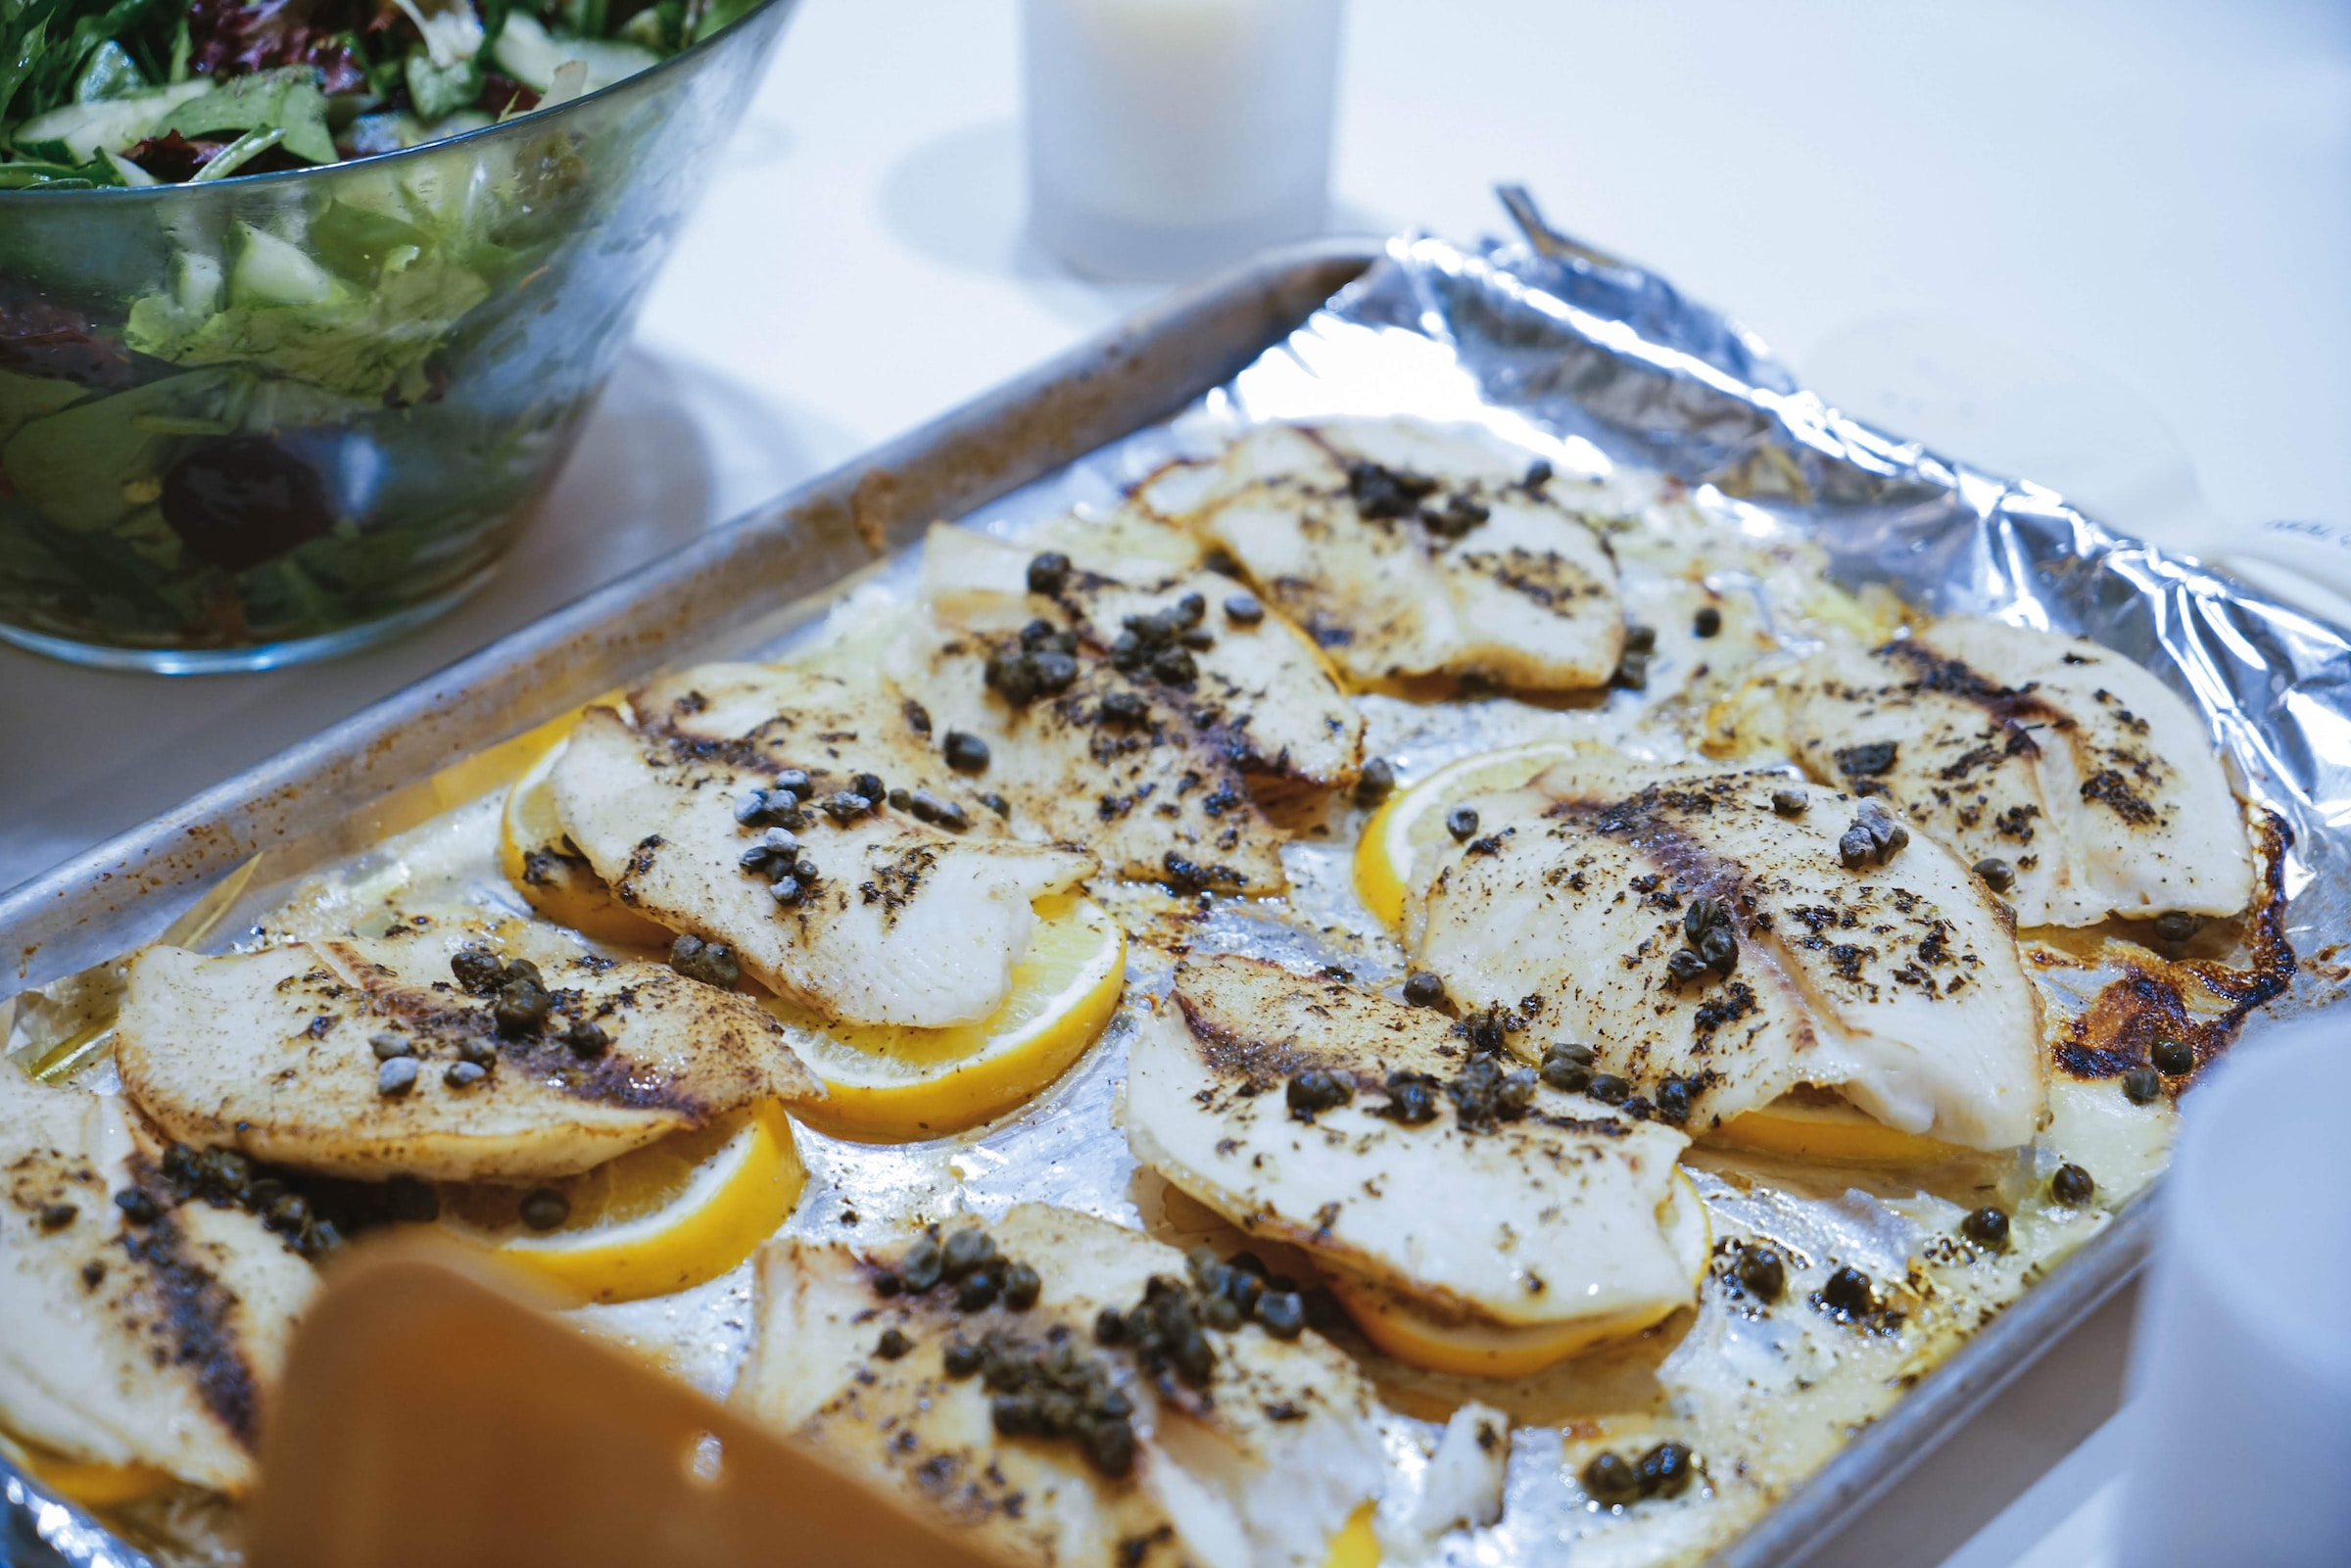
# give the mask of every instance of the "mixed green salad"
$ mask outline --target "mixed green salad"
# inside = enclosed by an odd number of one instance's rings
[[[0,0],[0,189],[81,189],[191,182],[335,163],[452,135],[621,80],[732,22],[757,0],[553,0],[538,6],[491,0]]]
[[[756,9],[759,0],[564,0],[536,11],[495,0],[0,0],[0,636],[69,655],[183,669],[252,667],[290,645],[336,646],[443,604],[480,580],[548,485],[627,336],[635,308],[699,185],[696,176],[755,82],[750,58],[714,52],[653,93],[600,100],[490,141],[447,142],[460,131],[575,98],[648,66]],[[167,200],[44,194],[184,181]],[[325,165],[313,179],[259,182],[223,177]],[[411,157],[371,162],[365,154],[436,141]]]

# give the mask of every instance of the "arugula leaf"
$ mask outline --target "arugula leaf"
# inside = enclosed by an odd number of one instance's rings
[[[70,190],[119,187],[127,183],[104,154],[83,165],[67,165],[44,160],[33,160],[0,163],[0,190],[41,189]]]
[[[298,65],[218,82],[209,91],[175,108],[156,128],[158,133],[176,130],[189,137],[221,130],[251,131],[281,127],[284,132],[282,143],[287,151],[312,164],[330,164],[338,160],[326,122],[326,102],[316,86],[316,69]]]

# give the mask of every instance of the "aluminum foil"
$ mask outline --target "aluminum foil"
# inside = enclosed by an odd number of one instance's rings
[[[1077,508],[1108,508],[1170,458],[1205,452],[1256,421],[1400,415],[1482,425],[1586,473],[1666,474],[1691,505],[1740,534],[1812,540],[1847,587],[1885,583],[1909,604],[2087,635],[2156,671],[2207,717],[2248,795],[2287,824],[2288,934],[2307,963],[2276,1012],[2331,1005],[2341,989],[2329,943],[2351,895],[2351,645],[2342,632],[2093,523],[2045,488],[1990,475],[1851,420],[1800,388],[1753,335],[1645,272],[1534,227],[1535,241],[1463,249],[1425,237],[1396,240],[1384,260],[1251,366],[1170,422],[1145,429],[965,520],[1013,538]],[[1217,1222],[1136,1169],[1114,1119],[1131,1019],[1122,1018],[1080,1069],[1008,1123],[934,1144],[877,1149],[802,1133],[814,1182],[791,1231],[879,1244],[898,1222],[1046,1200],[1146,1226],[1164,1237],[1216,1236]],[[1520,1403],[1502,1526],[1448,1539],[1438,1556],[1460,1562],[1634,1562],[1698,1555],[1722,1543],[1693,1511],[1643,1529],[1612,1530],[1572,1489],[1572,1423],[1557,1413],[1613,1375],[1668,1371],[1600,1358],[1537,1389],[1482,1396]],[[1893,1276],[1961,1211],[1939,1193],[1837,1181],[1807,1190],[1796,1174],[1758,1197],[1700,1160],[1698,1176],[1716,1224],[1760,1231]],[[520,910],[496,870],[494,799],[389,841],[300,894],[316,918],[349,921],[357,903],[460,900]],[[1193,946],[1310,962],[1336,949],[1368,980],[1392,974],[1402,953],[1349,910],[1344,836],[1287,858],[1295,888],[1279,908],[1223,904],[1186,934]],[[729,1387],[747,1340],[749,1272],[744,1268],[680,1296],[577,1313],[586,1326],[633,1345],[715,1395]],[[1367,698],[1374,752],[1440,758],[1573,724],[1605,736],[1623,711],[1568,718],[1501,701],[1419,714],[1410,704]],[[1813,1372],[1800,1326],[1707,1313],[1676,1354],[1769,1378]],[[87,1564],[144,1561],[12,1476],[13,1560]],[[1401,1402],[1386,1437],[1407,1483],[1425,1468],[1444,1399],[1479,1392],[1466,1386]],[[774,653],[787,653],[906,594],[914,562],[900,558]],[[222,930],[285,921],[286,888],[255,893],[226,915]],[[1167,959],[1137,943],[1129,998],[1165,987]],[[2021,1290],[2024,1259],[1997,1290]],[[1892,1348],[1882,1374],[1904,1371]]]
[[[1809,536],[1830,553],[1833,577],[1849,587],[1882,582],[1912,605],[2087,636],[2154,671],[2206,717],[2246,796],[2280,815],[2293,836],[2286,862],[2290,939],[2308,964],[2277,1015],[2333,1002],[2342,992],[2329,950],[2351,927],[2351,634],[2089,518],[2049,488],[1987,472],[1851,418],[1799,385],[1752,334],[1651,274],[1546,234],[1542,246],[1492,242],[1473,253],[1428,237],[1394,241],[1386,259],[1202,407],[1214,424],[1387,413],[1532,428],[1568,443],[1586,443],[1615,464],[1659,470],[1691,487],[1701,506]]]

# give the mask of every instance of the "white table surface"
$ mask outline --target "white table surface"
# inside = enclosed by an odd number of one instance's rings
[[[1332,226],[1382,233],[1415,223],[1463,239],[1499,227],[1490,181],[1526,180],[1559,224],[1734,309],[1832,398],[1957,452],[2061,486],[2132,530],[2186,544],[2274,517],[2351,521],[2351,9],[2327,0],[2084,0],[2062,7],[1999,0],[1940,7],[1834,0],[1762,6],[1716,0],[1635,7],[1563,0],[1355,0],[1346,50]],[[180,682],[73,670],[0,648],[0,887],[36,874],[765,498],[979,392],[1132,309],[1155,291],[1075,278],[1024,239],[1013,6],[1006,0],[807,0],[553,501],[490,593],[411,640],[326,667]],[[2114,1495],[2127,1302],[2106,1308],[1823,1553],[1823,1563],[2095,1563]]]

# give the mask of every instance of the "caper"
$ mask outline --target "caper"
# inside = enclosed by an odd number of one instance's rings
[[[1669,954],[1666,963],[1666,970],[1669,979],[1676,984],[1685,984],[1708,973],[1710,966],[1703,954],[1689,946],[1681,946]]]
[[[1529,491],[1539,491],[1548,485],[1554,474],[1553,466],[1548,460],[1538,458],[1530,464],[1520,483],[1523,488]]]
[[[1585,1091],[1591,1098],[1612,1105],[1623,1105],[1631,1095],[1631,1086],[1624,1078],[1610,1073],[1601,1072],[1593,1075]]]
[[[520,1216],[524,1224],[535,1231],[548,1231],[560,1225],[569,1217],[570,1208],[567,1197],[559,1190],[543,1187],[533,1191],[524,1198],[520,1206]]]
[[[1437,1117],[1436,1081],[1427,1074],[1404,1070],[1390,1073],[1385,1086],[1388,1101],[1376,1114],[1405,1126],[1422,1126]]]
[[[1219,1294],[1204,1298],[1200,1309],[1202,1320],[1210,1327],[1223,1332],[1236,1331],[1245,1319],[1238,1304],[1226,1295]]]
[[[908,1290],[917,1293],[928,1291],[938,1283],[943,1274],[943,1258],[938,1244],[926,1234],[917,1238],[909,1247],[901,1262],[898,1272]]]
[[[1744,1292],[1763,1302],[1776,1302],[1784,1292],[1786,1281],[1786,1266],[1780,1252],[1768,1246],[1750,1245],[1740,1248],[1731,1272]]]
[[[1007,1436],[1021,1436],[1034,1434],[1039,1429],[1038,1400],[1035,1395],[1024,1392],[998,1394],[990,1402],[990,1418],[996,1433]]]
[[[494,952],[481,944],[469,944],[459,948],[451,958],[452,974],[462,988],[473,994],[486,994],[498,987],[504,977],[504,967]]]
[[[1824,1283],[1819,1294],[1824,1305],[1846,1315],[1857,1315],[1868,1312],[1875,1305],[1874,1291],[1869,1275],[1850,1265],[1845,1265],[1834,1271]]]
[[[1450,810],[1445,819],[1445,826],[1448,832],[1456,842],[1463,842],[1475,835],[1479,826],[1479,813],[1473,808],[1463,804]]]
[[[562,1036],[563,1042],[576,1055],[585,1059],[594,1059],[602,1056],[610,1046],[610,1037],[601,1026],[587,1019],[575,1019]]]
[[[2191,1072],[2197,1065],[2196,1052],[2191,1044],[2174,1037],[2167,1036],[2157,1039],[2150,1052],[2150,1061],[2159,1071],[2167,1075],[2178,1076]]]
[[[1805,790],[1796,787],[1783,787],[1774,790],[1771,797],[1771,804],[1775,812],[1784,817],[1795,817],[1802,815],[1808,809],[1809,797]]]
[[[2078,1164],[2068,1164],[2060,1166],[2050,1180],[2050,1194],[2053,1200],[2067,1207],[2081,1207],[2089,1203],[2095,1197],[2096,1185],[2090,1173]]]
[[[266,1212],[266,1218],[272,1227],[281,1231],[298,1233],[311,1222],[312,1216],[309,1203],[299,1194],[286,1191],[274,1199]]]
[[[942,1367],[947,1376],[959,1380],[971,1377],[979,1372],[984,1356],[979,1348],[960,1338],[949,1341],[942,1353]]]
[[[740,978],[740,966],[731,948],[722,943],[710,942],[689,933],[680,933],[673,942],[669,957],[669,966],[682,976],[721,988],[731,988]]]
[[[957,1289],[957,1307],[966,1312],[979,1311],[994,1304],[1001,1292],[1002,1280],[1000,1271],[995,1265],[976,1267],[961,1277]]]
[[[1587,1462],[1579,1474],[1585,1491],[1595,1500],[1606,1506],[1625,1505],[1638,1500],[1642,1492],[1641,1476],[1635,1464],[1613,1451],[1604,1451]]]
[[[1073,565],[1066,554],[1058,551],[1044,551],[1032,558],[1028,565],[1026,577],[1028,586],[1032,592],[1049,595],[1059,594],[1066,585]]]
[[[797,906],[805,897],[805,887],[795,876],[786,875],[776,879],[769,888],[770,895],[781,909]]]
[[[1442,978],[1428,971],[1416,971],[1408,975],[1403,987],[1403,997],[1408,1004],[1417,1007],[1436,1007],[1446,999],[1446,989]]]
[[[1999,1208],[1988,1206],[1969,1212],[1961,1221],[1960,1230],[1967,1239],[1987,1248],[2001,1249],[2007,1245],[2010,1233],[2009,1215]]]
[[[860,772],[852,777],[849,787],[853,792],[871,802],[878,804],[887,798],[888,791],[880,776],[870,772]]]
[[[1698,609],[1693,619],[1693,634],[1700,639],[1712,639],[1720,633],[1723,623],[1721,612],[1716,606],[1706,605]]]
[[[827,795],[818,807],[837,824],[845,825],[855,821],[870,813],[874,803],[872,799],[853,790],[844,789]]]
[[[1295,1340],[1305,1328],[1305,1307],[1302,1297],[1297,1292],[1269,1290],[1259,1297],[1255,1309],[1256,1320],[1272,1337],[1283,1340]]]
[[[1676,1497],[1688,1488],[1694,1471],[1692,1450],[1677,1442],[1667,1441],[1658,1444],[1643,1454],[1637,1464],[1641,1491],[1646,1496]]]
[[[1131,1473],[1136,1450],[1136,1440],[1130,1424],[1125,1419],[1097,1421],[1084,1430],[1084,1441],[1088,1459],[1101,1474],[1115,1479]]]
[[[479,1083],[487,1076],[488,1069],[480,1063],[471,1061],[461,1061],[451,1065],[444,1070],[443,1081],[448,1087],[460,1090],[469,1088]]]
[[[413,1057],[404,1056],[383,1061],[379,1067],[378,1079],[378,1093],[386,1097],[401,1097],[410,1093],[417,1079],[419,1069],[417,1061]]]
[[[1228,595],[1223,603],[1225,616],[1236,625],[1253,626],[1263,621],[1266,613],[1264,603],[1253,594],[1243,591]]]
[[[1592,1082],[1594,1058],[1590,1047],[1574,1044],[1555,1043],[1547,1049],[1539,1070],[1544,1083],[1564,1092],[1582,1092]]]
[[[1505,1075],[1493,1095],[1493,1115],[1496,1119],[1509,1121],[1521,1119],[1532,1106],[1538,1074],[1531,1069],[1518,1069]]]
[[[1670,1124],[1680,1125],[1686,1122],[1690,1112],[1694,1090],[1689,1080],[1676,1076],[1668,1076],[1659,1085],[1655,1096],[1655,1109],[1658,1118]]]
[[[2157,916],[2153,923],[2155,933],[2162,941],[2173,944],[2183,943],[2197,934],[2205,922],[2201,916],[2174,911]]]
[[[136,1188],[127,1188],[115,1193],[113,1201],[128,1221],[134,1224],[145,1225],[154,1222],[159,1214],[158,1207],[147,1194]]]
[[[894,1360],[904,1356],[912,1348],[912,1340],[898,1327],[893,1325],[885,1329],[875,1345],[875,1354],[884,1359]]]
[[[970,827],[970,817],[962,805],[926,789],[919,788],[906,793],[903,809],[920,821],[957,832],[965,832]]]
[[[2007,860],[1997,857],[1989,857],[1974,863],[1971,869],[1975,876],[1994,892],[2008,892],[2015,884],[2014,867]]]
[[[1285,1096],[1289,1112],[1294,1120],[1311,1121],[1316,1114],[1349,1102],[1353,1094],[1353,1085],[1346,1077],[1323,1069],[1310,1068],[1294,1075],[1289,1081]]]
[[[2147,1105],[2159,1098],[2162,1092],[2161,1076],[2151,1068],[2135,1068],[2122,1074],[2122,1089],[2127,1099],[2134,1105]]]
[[[492,1008],[493,1019],[502,1033],[511,1036],[530,1034],[541,1028],[553,1009],[553,999],[539,978],[535,968],[523,973],[526,961],[517,961],[507,970],[507,979],[499,991]]]
[[[1197,676],[1197,667],[1191,653],[1180,647],[1170,647],[1162,650],[1153,656],[1149,666],[1151,674],[1160,681],[1171,686],[1185,687],[1195,683]]]
[[[380,1061],[413,1055],[413,1044],[404,1037],[394,1033],[385,1032],[371,1035],[369,1041],[372,1052]]]
[[[952,770],[970,774],[982,773],[989,766],[989,748],[984,739],[967,732],[949,731],[943,739],[942,752],[945,761]]]
[[[1094,1325],[1094,1336],[1098,1344],[1113,1345],[1123,1343],[1127,1336],[1127,1320],[1125,1315],[1115,1307],[1104,1307],[1097,1313]]]
[[[977,1227],[965,1226],[947,1235],[941,1254],[942,1272],[948,1279],[957,1279],[995,1260],[998,1256],[996,1244],[984,1231]]]
[[[1041,1294],[1041,1278],[1033,1267],[1024,1262],[1014,1262],[1003,1271],[1002,1300],[1005,1307],[1016,1311],[1025,1310],[1033,1306]]]
[[[1358,805],[1371,807],[1383,801],[1394,791],[1396,781],[1393,765],[1381,756],[1366,759],[1353,791],[1353,798]]]
[[[59,1202],[45,1205],[39,1210],[36,1220],[39,1229],[45,1233],[52,1233],[72,1224],[77,1215],[77,1207],[71,1203]]]
[[[1656,639],[1655,629],[1648,626],[1634,623],[1627,623],[1624,630],[1623,646],[1627,651],[1643,653],[1654,650]]]

